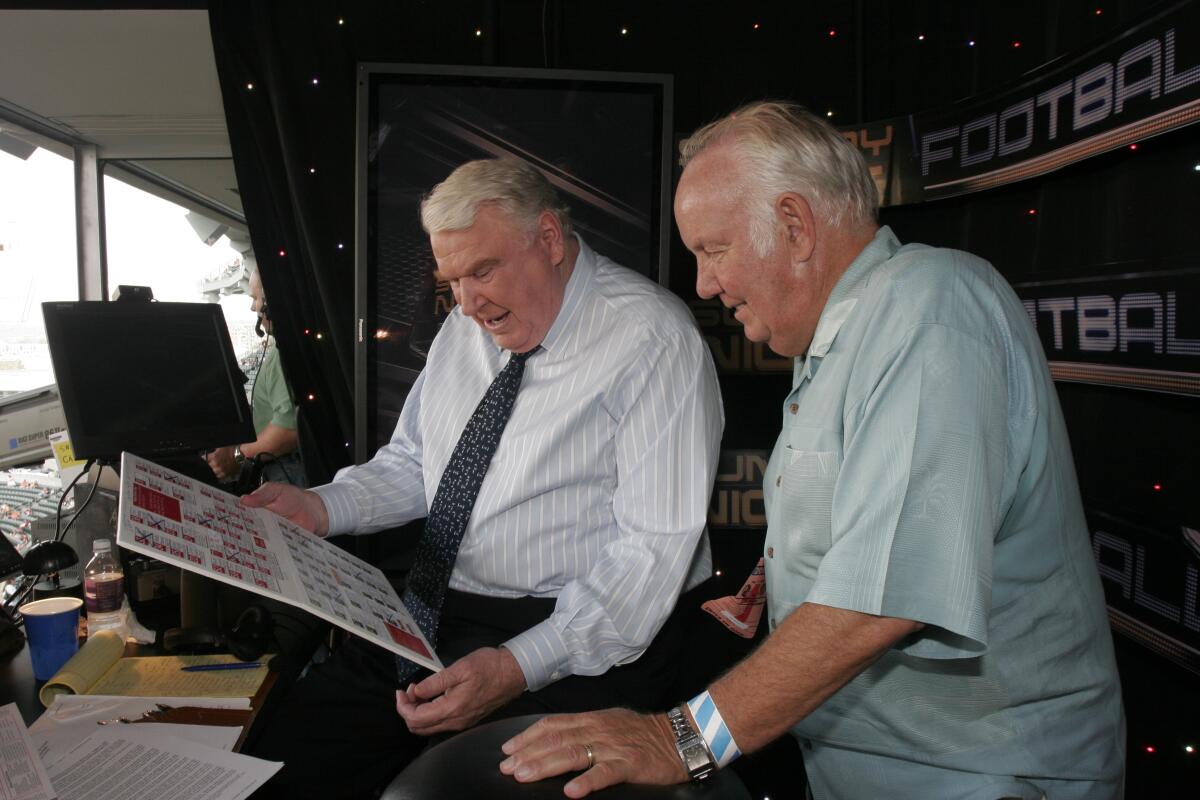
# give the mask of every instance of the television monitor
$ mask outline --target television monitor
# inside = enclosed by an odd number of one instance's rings
[[[464,161],[505,156],[524,160],[544,173],[570,208],[574,227],[596,251],[665,285],[668,277],[672,79],[669,75],[366,63],[359,65],[358,177],[356,271],[356,460],[363,461],[390,437],[408,391],[423,365],[430,343],[454,303],[449,287],[433,281],[435,263],[417,215],[421,197]]]
[[[73,450],[77,457],[116,460],[123,449],[148,457],[190,453],[254,440],[255,434],[244,385],[245,377],[237,365],[221,306],[214,304],[135,301],[43,302],[47,339]]]

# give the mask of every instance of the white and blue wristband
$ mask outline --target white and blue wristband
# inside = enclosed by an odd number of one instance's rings
[[[723,768],[742,755],[742,754],[707,689],[686,703],[690,712],[718,767]]]

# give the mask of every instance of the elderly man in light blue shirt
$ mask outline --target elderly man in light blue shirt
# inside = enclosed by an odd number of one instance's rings
[[[1103,597],[1088,538],[1065,426],[1041,345],[1018,297],[989,264],[966,253],[902,244],[875,221],[876,191],[859,153],[825,122],[792,105],[763,103],[748,106],[698,132],[681,146],[685,168],[674,203],[680,233],[698,261],[697,291],[730,307],[750,338],[796,359],[792,391],[782,405],[782,429],[764,479],[768,527],[764,553],[770,634],[760,649],[690,702],[666,717],[611,712],[546,719],[506,744],[501,770],[523,781],[581,766],[578,745],[586,744],[597,765],[566,785],[572,798],[619,781],[662,783],[701,778],[790,729],[801,744],[811,796],[820,800],[890,797],[965,800],[1122,798],[1125,750],[1123,708]]]

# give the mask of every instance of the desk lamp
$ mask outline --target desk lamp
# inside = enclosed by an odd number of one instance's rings
[[[51,584],[51,596],[61,588],[59,572],[79,564],[78,555],[72,547],[60,540],[46,540],[34,544],[25,554],[22,561],[22,571],[27,578],[31,578],[35,588],[40,578],[45,575]]]

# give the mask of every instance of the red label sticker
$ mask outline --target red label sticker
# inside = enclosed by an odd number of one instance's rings
[[[134,483],[133,505],[155,514],[178,522],[182,522],[180,502],[175,499],[143,485]]]
[[[419,638],[390,623],[385,622],[388,632],[396,643],[421,655],[426,658],[430,658],[430,654]]]

